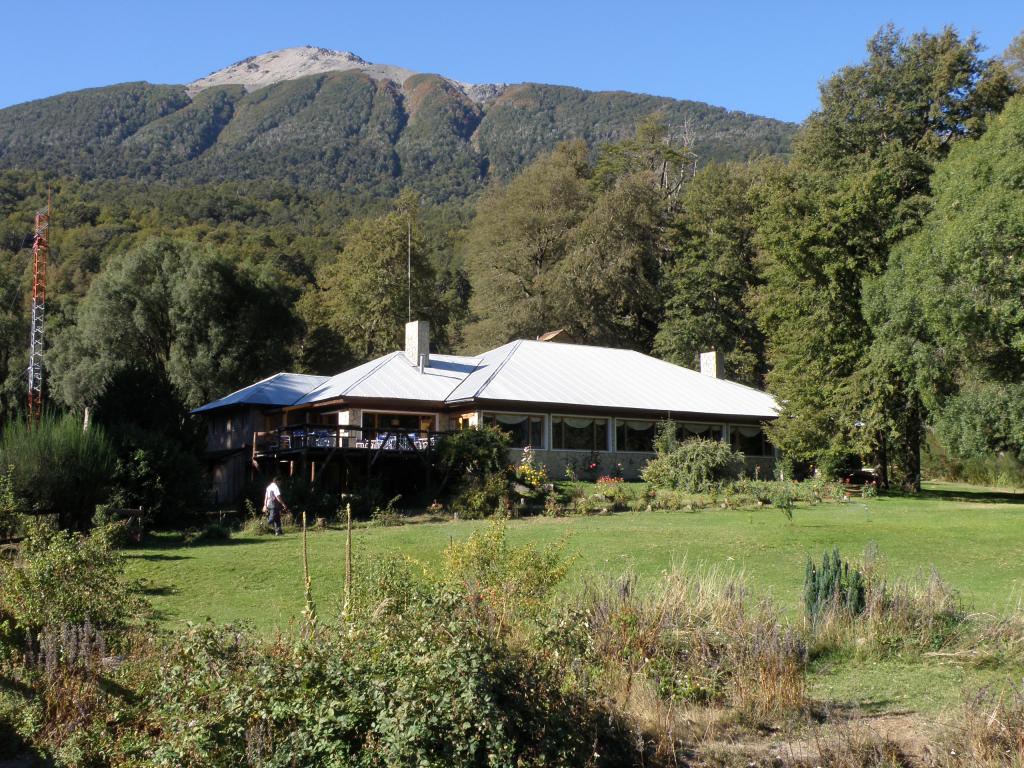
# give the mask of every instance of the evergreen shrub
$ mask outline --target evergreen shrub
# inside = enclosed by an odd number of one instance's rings
[[[744,454],[733,451],[729,445],[720,441],[695,438],[683,441],[668,453],[661,453],[649,461],[642,472],[644,480],[660,488],[681,489],[691,493],[704,493],[720,487],[725,483],[738,478],[743,468]]]

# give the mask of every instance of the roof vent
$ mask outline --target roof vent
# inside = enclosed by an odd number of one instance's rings
[[[702,374],[716,378],[724,378],[724,355],[713,350],[708,352],[702,352],[700,355],[700,371]]]
[[[405,326],[405,355],[411,364],[426,368],[429,364],[429,345],[430,341],[429,322],[422,320],[408,322]]]

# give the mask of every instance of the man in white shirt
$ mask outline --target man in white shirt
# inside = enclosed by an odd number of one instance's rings
[[[281,509],[288,510],[288,506],[284,503],[279,486],[280,480],[280,476],[275,476],[266,489],[264,499],[264,510],[268,516],[268,523],[274,530],[274,535],[283,535],[281,521]]]

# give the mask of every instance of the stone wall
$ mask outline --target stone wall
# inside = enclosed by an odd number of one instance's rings
[[[549,477],[553,480],[561,480],[566,478],[566,467],[573,465],[577,478],[592,480],[599,476],[620,474],[627,480],[641,480],[641,471],[649,460],[656,455],[652,452],[602,452],[590,453],[583,451],[549,450],[533,450],[537,464],[546,466]],[[775,460],[771,457],[748,457],[745,462],[745,471],[748,476],[763,479],[773,479]],[[515,464],[521,463],[523,449],[510,448],[509,453],[510,463]],[[592,470],[588,467],[590,463],[596,463],[597,467]]]

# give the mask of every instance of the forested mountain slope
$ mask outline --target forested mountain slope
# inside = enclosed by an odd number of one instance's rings
[[[0,110],[0,167],[91,179],[130,179],[180,184],[263,179],[288,182],[309,188],[344,189],[349,193],[389,196],[410,185],[437,201],[468,195],[493,177],[508,178],[564,139],[581,138],[593,146],[630,137],[641,119],[659,111],[673,132],[691,135],[699,163],[788,152],[795,125],[694,102],[621,92],[594,92],[554,85],[467,86],[437,75],[411,75],[400,83],[360,69],[306,75],[247,91],[248,85],[230,84],[205,87],[128,83],[64,94]]]

